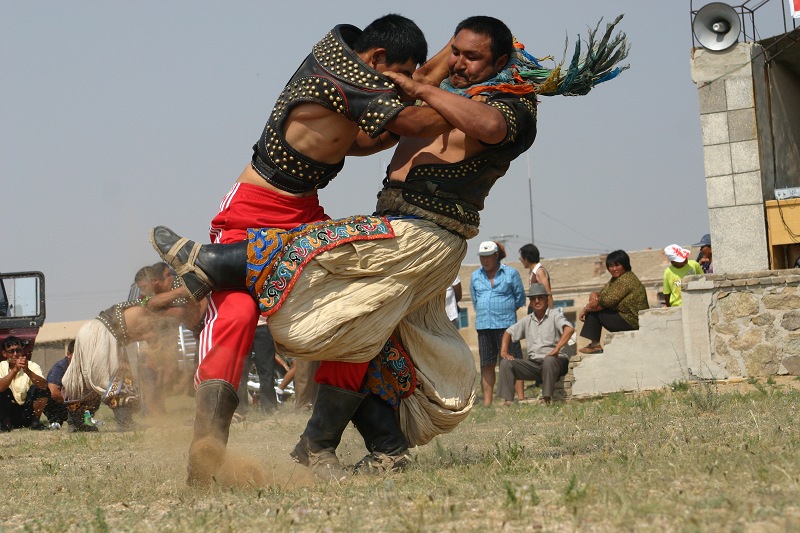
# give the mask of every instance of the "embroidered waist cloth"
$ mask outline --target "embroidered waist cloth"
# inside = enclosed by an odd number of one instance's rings
[[[315,222],[289,230],[266,228],[248,230],[248,252],[247,283],[248,289],[258,301],[261,312],[268,316],[276,312],[288,296],[297,277],[308,262],[318,254],[349,242],[361,240],[392,239],[395,235],[391,225],[385,217],[359,215],[345,218]]]

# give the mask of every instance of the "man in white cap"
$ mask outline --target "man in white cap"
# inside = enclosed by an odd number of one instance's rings
[[[495,371],[504,331],[517,321],[516,311],[525,305],[525,294],[520,275],[516,270],[500,263],[506,255],[502,246],[492,240],[480,243],[479,252],[481,268],[473,272],[471,277],[470,290],[475,313],[475,327],[477,331],[484,406],[491,406],[493,399],[493,392],[495,381]],[[519,342],[513,342],[509,351],[517,358],[522,358],[521,348]],[[523,397],[523,381],[517,384],[518,397]]]
[[[548,306],[549,294],[544,285],[539,283],[533,283],[528,291],[529,307],[534,310],[503,332],[500,355],[501,357],[498,381],[498,396],[504,400],[504,405],[511,405],[513,398],[515,380],[534,380],[541,383],[542,391],[542,403],[550,404],[555,383],[559,377],[567,374],[569,359],[563,351],[574,331],[574,327],[561,313],[551,311]],[[512,342],[518,342],[523,338],[527,339],[527,359],[518,359],[509,353],[509,347]]]
[[[696,261],[688,259],[691,252],[676,244],[671,244],[664,249],[664,252],[671,264],[664,272],[663,291],[665,302],[667,307],[674,307],[681,306],[682,302],[682,294],[681,289],[683,277],[687,275],[699,275],[703,274],[702,268]]]

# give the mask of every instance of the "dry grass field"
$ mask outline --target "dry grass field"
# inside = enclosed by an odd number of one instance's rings
[[[386,532],[555,531],[800,531],[800,430],[797,423],[800,381],[788,378],[746,383],[739,386],[675,383],[670,391],[623,395],[546,407],[535,405],[477,407],[457,430],[413,451],[416,461],[406,473],[380,477],[354,477],[336,486],[315,484],[306,469],[292,464],[288,456],[308,416],[286,408],[273,418],[251,413],[247,422],[232,426],[231,459],[217,486],[208,491],[189,489],[184,484],[186,453],[191,435],[192,399],[185,397],[171,399],[168,416],[142,420],[147,427],[135,432],[117,433],[110,412],[103,408],[98,415],[105,423],[98,434],[19,430],[0,435],[4,501],[1,531],[261,531]],[[353,464],[365,453],[356,431],[349,427],[339,452],[344,464]]]

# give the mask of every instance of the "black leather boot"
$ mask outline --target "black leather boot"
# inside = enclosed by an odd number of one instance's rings
[[[295,461],[311,468],[316,478],[325,481],[340,481],[349,475],[340,464],[335,451],[341,440],[341,436],[364,398],[364,394],[327,385],[320,385],[314,405],[311,417],[298,443],[290,454]]]
[[[355,466],[355,472],[361,474],[379,474],[394,471],[402,471],[410,461],[411,457],[408,451],[408,441],[402,431],[399,422],[399,413],[377,395],[369,394],[361,404],[352,419],[358,430],[364,439],[365,445],[370,453],[360,460]]]
[[[193,440],[189,450],[188,473],[187,484],[191,486],[208,486],[224,460],[231,422],[234,413],[239,402],[236,391],[232,385],[223,380],[214,379],[201,382],[197,389],[195,397],[196,409]]]
[[[246,289],[247,255],[247,241],[230,244],[207,244],[203,245],[179,236],[166,227],[159,226],[152,229],[150,235],[150,242],[165,262],[175,269],[193,299],[198,300],[205,296],[213,290]]]

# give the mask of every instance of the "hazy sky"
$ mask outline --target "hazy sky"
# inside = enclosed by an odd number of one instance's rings
[[[574,0],[481,2],[470,0],[456,2],[405,1],[393,8],[375,1],[300,1],[160,2],[76,1],[4,2],[0,3],[0,198],[2,202],[0,271],[41,270],[46,275],[48,321],[83,320],[125,298],[136,269],[159,259],[147,240],[151,226],[165,224],[182,234],[206,243],[208,225],[224,195],[248,162],[275,98],[313,44],[338,22],[363,26],[391,10],[413,18],[426,33],[431,55],[447,41],[458,21],[469,15],[488,14],[504,19],[532,55],[562,57],[565,37],[585,36],[587,26],[625,14],[621,26],[632,42],[629,71],[585,96],[541,98],[538,137],[527,158],[523,155],[493,189],[483,212],[481,234],[471,241],[466,261],[477,264],[477,245],[483,240],[506,236],[511,257],[531,238],[529,187],[533,187],[534,239],[546,258],[585,255],[621,248],[629,251],[696,242],[708,229],[698,98],[689,70],[691,47],[689,2]],[[371,212],[389,155],[348,159],[342,174],[321,192],[322,204],[332,217]]]

